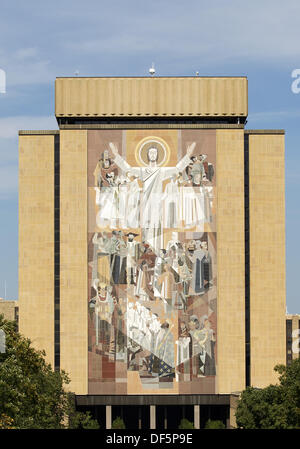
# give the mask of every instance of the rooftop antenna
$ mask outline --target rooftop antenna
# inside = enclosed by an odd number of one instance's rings
[[[153,76],[155,75],[155,70],[154,63],[152,63],[152,65],[150,69],[149,70],[150,75]]]

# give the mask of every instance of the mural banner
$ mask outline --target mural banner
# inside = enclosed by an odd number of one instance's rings
[[[87,307],[89,311],[89,394],[215,394],[217,367],[217,245],[216,222],[216,130],[173,130],[88,130],[88,262],[89,284]]]

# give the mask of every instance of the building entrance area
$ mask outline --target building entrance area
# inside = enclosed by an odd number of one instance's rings
[[[122,419],[126,429],[139,429],[174,430],[178,429],[182,420],[185,419],[192,423],[195,429],[204,428],[208,420],[220,420],[228,429],[230,414],[230,405],[227,395],[220,396],[199,398],[195,397],[197,404],[188,403],[192,398],[187,396],[176,403],[173,396],[168,404],[168,397],[154,397],[152,396],[140,398],[136,402],[135,397],[89,396],[76,396],[76,407],[78,411],[89,411],[94,419],[96,419],[102,429],[109,429],[114,428],[114,421],[118,418]],[[148,402],[148,404],[141,404],[141,402]],[[206,404],[199,404],[199,402],[206,402]],[[186,403],[182,403],[184,399]]]
[[[111,418],[112,424],[116,418],[119,417],[123,419],[126,429],[150,429],[150,406],[112,406],[111,414]]]
[[[156,406],[156,429],[161,430],[170,429],[174,429],[172,430],[178,429],[180,424],[181,420],[185,418],[190,421],[194,423],[194,405],[184,405],[180,407],[173,405],[170,406],[166,405],[161,406]]]

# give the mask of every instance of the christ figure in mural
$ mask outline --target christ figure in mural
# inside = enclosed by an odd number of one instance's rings
[[[120,156],[116,144],[110,143],[109,145],[114,156],[114,161],[117,166],[127,174],[137,177],[142,183],[141,213],[140,220],[140,225],[144,232],[144,240],[148,242],[157,253],[162,248],[161,244],[162,232],[162,205],[163,181],[167,180],[183,171],[190,163],[190,158],[197,143],[193,143],[188,146],[186,155],[179,161],[175,167],[160,167],[158,164],[158,149],[154,146],[149,148],[147,152],[148,165],[144,167],[132,167]]]

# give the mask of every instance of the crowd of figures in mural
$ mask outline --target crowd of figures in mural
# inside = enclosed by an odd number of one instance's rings
[[[189,159],[185,158],[175,167],[156,168],[155,173],[150,173],[150,167],[145,168],[137,167],[128,167],[125,161],[117,154],[114,162],[110,159],[106,150],[98,163],[94,173],[96,188],[96,204],[100,207],[97,216],[97,227],[102,227],[126,229],[131,228],[156,229],[160,227],[166,228],[177,228],[182,226],[187,229],[211,221],[211,205],[213,197],[213,187],[207,184],[211,181],[214,173],[213,165],[206,161],[207,155],[193,156]],[[118,175],[118,166],[126,172],[127,176]],[[163,192],[162,184],[165,179],[170,179]],[[156,158],[155,148],[150,148]],[[143,188],[140,187],[139,178],[143,183]],[[179,172],[181,165],[183,170]],[[153,156],[150,151],[149,157]]]
[[[98,354],[111,362],[123,362],[128,371],[138,371],[143,388],[165,388],[175,381],[184,382],[216,375],[216,359],[215,355],[216,331],[216,232],[207,232],[206,226],[213,223],[214,197],[214,165],[207,160],[207,154],[196,154],[196,142],[189,145],[186,153],[175,167],[157,165],[160,148],[150,142],[146,153],[147,159],[145,166],[132,167],[121,157],[115,144],[111,143],[101,156],[94,170],[95,210],[95,231],[91,237],[90,252],[91,280],[89,304],[89,313],[94,331],[91,345]]]

